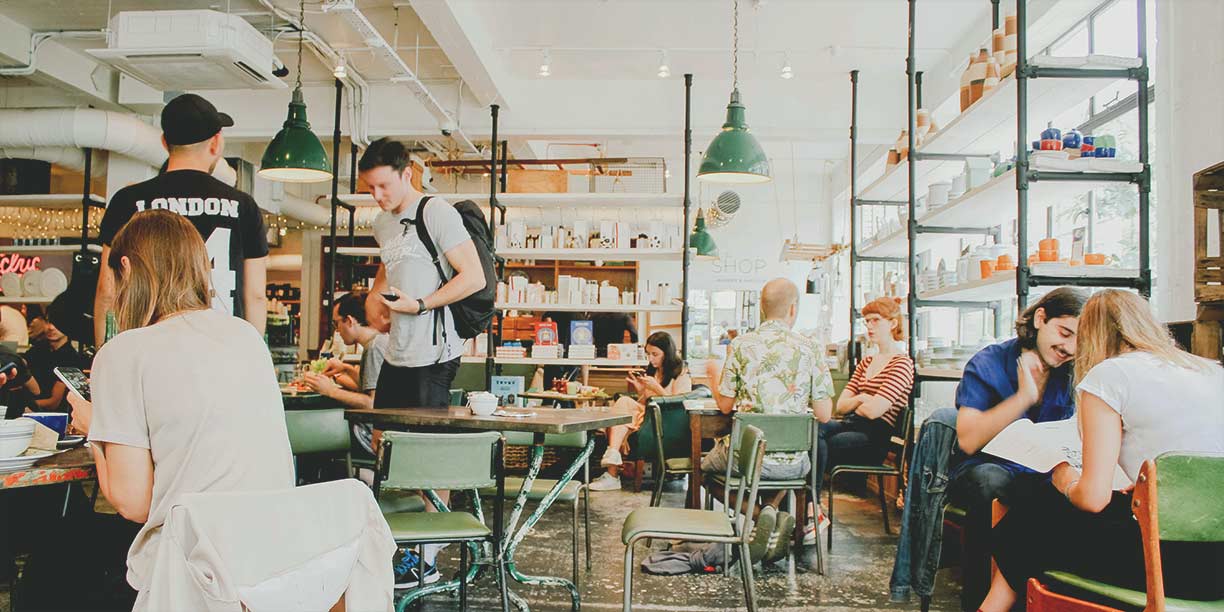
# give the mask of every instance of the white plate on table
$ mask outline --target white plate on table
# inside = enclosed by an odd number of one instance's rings
[[[74,448],[85,442],[85,437],[80,435],[68,435],[57,442],[57,449],[62,450]]]
[[[14,472],[30,468],[33,464],[42,459],[52,456],[57,453],[47,451],[43,451],[32,454],[9,458],[0,459],[0,474]]]
[[[0,276],[0,288],[6,297],[20,297],[22,294],[22,281],[21,276],[14,272],[9,272]]]
[[[42,293],[45,297],[54,298],[67,289],[68,284],[68,280],[63,271],[57,268],[48,268],[42,271],[41,287]]]
[[[41,270],[32,269],[24,273],[22,277],[22,285],[25,296],[38,297],[43,296],[42,285],[42,278],[43,274]]]

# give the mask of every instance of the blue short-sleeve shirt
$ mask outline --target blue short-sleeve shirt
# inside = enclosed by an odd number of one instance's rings
[[[1018,374],[1017,361],[1022,353],[1018,338],[1014,338],[1003,342],[986,347],[974,355],[967,364],[956,392],[956,404],[958,408],[969,408],[984,411],[992,408],[1014,394],[1018,387]],[[1074,415],[1074,407],[1071,380],[1071,363],[1051,371],[1041,402],[1028,410],[1024,416],[1034,422],[1047,422],[1067,419]],[[1032,470],[1006,460],[976,454],[967,462],[974,463],[989,461],[999,464],[1013,473],[1032,472]]]

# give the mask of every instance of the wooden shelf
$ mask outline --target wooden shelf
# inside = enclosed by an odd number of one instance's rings
[[[647,361],[625,360],[612,360],[604,358],[587,360],[562,358],[556,359],[536,359],[527,357],[522,359],[496,358],[494,363],[502,365],[549,365],[572,366],[617,367],[631,368],[638,367],[643,367],[647,365]],[[477,363],[482,364],[486,361],[485,357],[463,356],[460,363]]]
[[[630,261],[679,260],[682,255],[682,249],[500,249],[497,254],[508,259],[523,260],[593,261]]]
[[[500,302],[495,304],[495,308],[499,310],[508,310],[568,312],[617,313],[662,312],[680,312],[683,307],[679,305],[622,305],[564,304],[520,304]]]
[[[917,367],[917,373],[921,376],[929,379],[934,378],[951,380],[960,380],[963,375],[963,370],[958,369],[925,367]]]
[[[71,253],[80,251],[80,245],[55,245],[23,246],[10,245],[6,246],[0,246],[0,252],[23,254],[48,254]],[[101,253],[102,249],[101,245],[89,244],[87,247],[87,251],[95,253]]]
[[[45,297],[41,296],[37,297],[21,296],[14,297],[0,296],[0,304],[50,304],[56,297]]]
[[[83,195],[79,194],[39,194],[37,195],[0,195],[0,207],[18,207],[60,209],[79,209],[82,204]],[[91,204],[105,206],[105,198],[92,193],[89,197]]]
[[[971,281],[930,291],[919,293],[918,298],[924,300],[973,301],[982,302],[1007,299],[1015,296],[1016,271],[1011,271],[995,272],[989,279]]]
[[[681,194],[605,193],[503,193],[497,195],[498,202],[506,207],[531,208],[680,208],[684,205]],[[483,206],[487,206],[490,194],[459,194],[437,193],[432,195],[453,203],[465,200],[471,200]],[[371,194],[339,194],[340,201],[358,207],[378,207]]]

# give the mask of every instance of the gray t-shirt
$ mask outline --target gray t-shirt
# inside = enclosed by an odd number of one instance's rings
[[[256,330],[246,321],[214,309],[192,311],[143,328],[122,332],[104,345],[94,359],[91,383],[94,411],[89,440],[150,449],[154,466],[152,498],[148,518],[128,552],[128,582],[140,591],[151,580],[160,530],[170,509],[184,494],[211,491],[261,491],[293,488],[294,467],[285,424],[283,404],[269,350]]]
[[[444,284],[425,246],[421,243],[414,225],[418,202],[410,202],[399,215],[382,210],[374,220],[373,231],[380,248],[381,261],[385,266],[388,286],[397,288],[409,299],[425,298]],[[420,316],[392,312],[390,336],[386,353],[386,362],[398,367],[421,367],[453,359],[461,355],[464,343],[456,331],[449,311],[445,311],[445,331],[435,327],[436,311]],[[434,242],[442,267],[449,278],[454,272],[444,254],[471,239],[459,214],[451,204],[435,196],[427,204],[423,215],[429,234]]]
[[[371,391],[377,389],[377,381],[383,364],[385,360],[385,353],[389,338],[387,334],[380,334],[373,337],[367,344],[363,345],[363,352],[360,367],[360,383],[362,391]]]

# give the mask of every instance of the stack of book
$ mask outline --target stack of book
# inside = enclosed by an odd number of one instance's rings
[[[571,344],[568,350],[570,360],[571,359],[596,359],[596,346],[589,344],[584,345],[576,344]]]
[[[533,359],[557,359],[561,357],[560,345],[553,344],[551,345],[534,344],[531,353]]]
[[[496,358],[503,359],[522,359],[526,357],[526,349],[522,346],[516,343],[514,344],[507,344],[497,347],[496,352]]]

